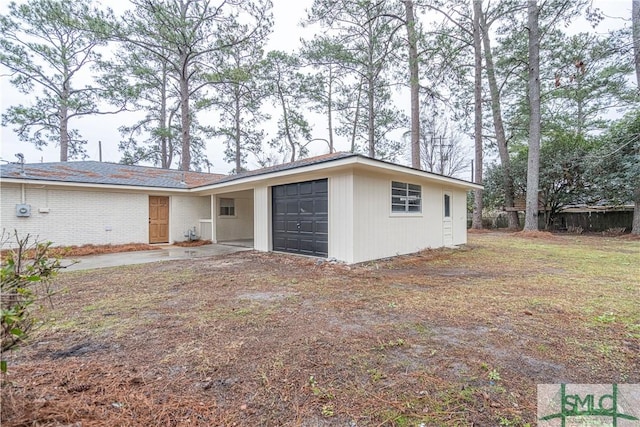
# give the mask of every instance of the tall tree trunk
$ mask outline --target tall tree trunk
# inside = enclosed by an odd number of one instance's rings
[[[59,112],[60,126],[60,162],[68,162],[69,133],[68,135],[68,108],[65,100],[60,106]]]
[[[332,153],[335,151],[334,146],[333,134],[332,117],[332,93],[333,71],[332,66],[329,66],[328,92],[327,100],[328,122],[329,144],[329,152]]]
[[[584,111],[585,100],[582,94],[583,90],[583,77],[580,73],[576,73],[576,104],[577,102],[576,111],[576,136],[582,136],[586,123],[586,119]]]
[[[175,143],[172,128],[173,130],[173,120],[175,116],[177,109],[172,109],[169,114],[166,127],[167,129],[167,142],[168,146],[167,151],[167,168],[171,168],[170,167],[173,161],[173,157],[175,150]]]
[[[162,70],[161,97],[160,102],[161,102],[159,115],[160,129],[160,147],[161,151],[160,155],[161,167],[167,170],[170,166],[170,162],[168,162],[168,151],[167,153],[168,143],[167,112],[167,75],[166,66],[163,62]]]
[[[539,166],[541,133],[540,78],[539,59],[540,39],[538,21],[539,10],[536,0],[529,0],[528,7],[529,47],[529,98],[530,108],[529,141],[526,198],[526,211],[524,231],[537,231],[539,227],[538,217],[539,211],[539,199],[538,195],[539,179]]]
[[[636,235],[640,235],[640,187],[637,187],[634,193],[634,211],[632,223],[632,229],[631,233]]]
[[[368,80],[367,95],[368,124],[368,155],[372,158],[376,158],[375,136],[374,129],[375,100],[374,89],[375,80],[371,76]]]
[[[64,80],[61,96],[59,112],[60,128],[60,162],[68,162],[69,141],[68,124],[68,110],[69,92],[70,92],[68,80]],[[66,66],[65,68],[65,76],[66,74]]]
[[[635,68],[638,87],[640,91],[640,0],[632,0],[632,25],[633,43],[635,62]]]
[[[358,124],[360,109],[360,102],[361,96],[363,79],[362,81],[362,77],[359,83],[356,102],[356,108],[354,120],[353,125],[353,129],[351,137],[351,153],[355,153],[356,147],[357,124]]]
[[[240,97],[239,89],[236,85],[234,96],[235,107],[234,116],[234,126],[235,124],[234,132],[235,154],[235,174],[242,172],[241,140],[241,138]]]
[[[181,170],[189,172],[191,164],[190,141],[190,126],[189,91],[189,84],[186,73],[184,71],[181,76],[179,84],[181,99],[181,135],[182,139],[181,150]]]
[[[490,93],[492,114],[496,136],[496,141],[503,171],[503,185],[505,193],[505,204],[506,208],[514,208],[514,189],[510,166],[510,160],[502,117],[500,95],[496,78],[488,28],[486,22],[486,18],[483,12],[481,16],[482,41],[483,41],[487,76]],[[517,211],[511,210],[507,212],[508,222],[508,227],[515,230],[519,228],[519,221]]]
[[[640,0],[632,0],[632,21],[633,43],[635,59],[635,67],[638,89],[640,93]],[[640,187],[635,189],[634,198],[634,203],[635,201],[632,227],[632,234],[640,235]]]
[[[474,60],[474,97],[475,127],[474,131],[475,145],[475,159],[474,182],[478,184],[482,184],[483,178],[483,152],[482,129],[482,49],[480,21],[480,16],[482,13],[482,0],[474,0],[473,5],[474,12],[473,19]],[[472,228],[477,229],[482,229],[483,193],[483,189],[476,189],[474,192],[474,200],[472,224]]]
[[[281,89],[278,85],[278,94],[282,109],[283,109],[283,118],[286,138],[292,152],[290,162],[294,162],[296,158],[296,149],[290,130],[288,112],[286,103]]]
[[[411,116],[411,151],[412,167],[416,169],[421,169],[420,152],[420,138],[419,83],[419,69],[417,47],[417,43],[416,24],[414,14],[414,5],[412,0],[404,0],[406,12],[406,24],[408,39],[409,70],[410,78]]]

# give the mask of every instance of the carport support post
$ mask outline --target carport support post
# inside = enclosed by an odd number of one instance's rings
[[[210,195],[211,215],[211,239],[213,243],[217,243],[217,211],[218,213],[217,206],[217,195]]]
[[[254,250],[263,251],[267,252],[271,250],[270,244],[271,232],[271,204],[269,187],[265,186],[255,187],[254,190]]]

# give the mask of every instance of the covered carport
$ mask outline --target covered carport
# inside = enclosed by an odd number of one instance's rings
[[[208,232],[211,240],[215,243],[248,247],[253,248],[254,244],[254,192],[251,188],[247,190],[237,191],[222,193],[211,195],[211,210],[212,214]],[[203,237],[207,238],[204,232]]]

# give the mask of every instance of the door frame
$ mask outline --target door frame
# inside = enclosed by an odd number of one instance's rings
[[[453,196],[452,192],[448,191],[443,191],[442,198],[443,203],[442,208],[443,221],[442,224],[443,242],[443,246],[453,246]],[[446,202],[448,196],[448,216],[447,213],[447,209]],[[445,232],[449,228],[450,233]]]
[[[148,197],[148,238],[149,244],[153,244],[170,243],[170,230],[171,208],[171,200],[170,196],[150,195]],[[152,241],[151,236],[151,202],[152,198],[162,199],[166,199],[167,203],[166,212],[167,210],[166,235],[166,240],[159,241]]]
[[[329,219],[329,177],[320,177],[320,178],[291,182],[286,182],[282,184],[269,186],[269,236],[270,250],[280,252],[323,258],[327,258],[329,255]],[[278,218],[275,213],[276,206],[274,202],[277,196],[275,191],[276,187],[298,186],[298,190],[301,184],[310,184],[315,187],[315,182],[325,181],[326,189],[325,197],[326,207],[326,225],[327,229],[326,233],[327,245],[326,251],[319,250],[315,244],[318,240],[314,239],[313,248],[312,253],[304,250],[290,250],[279,248],[276,249],[275,239],[276,241],[276,222]],[[317,218],[315,208],[312,215],[313,219],[311,221],[313,229],[311,233],[315,236],[317,232],[315,228]],[[301,217],[301,213],[299,212],[296,220],[299,231],[302,225]],[[301,239],[305,236],[298,233],[297,237]],[[300,194],[297,194],[297,200],[301,200]],[[320,194],[312,190],[312,194]],[[277,233],[282,235],[282,231]],[[287,223],[284,228],[288,227]]]

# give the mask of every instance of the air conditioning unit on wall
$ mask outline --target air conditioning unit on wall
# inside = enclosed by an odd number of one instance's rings
[[[27,204],[17,204],[16,207],[16,216],[19,217],[30,217],[31,215],[31,205]]]

